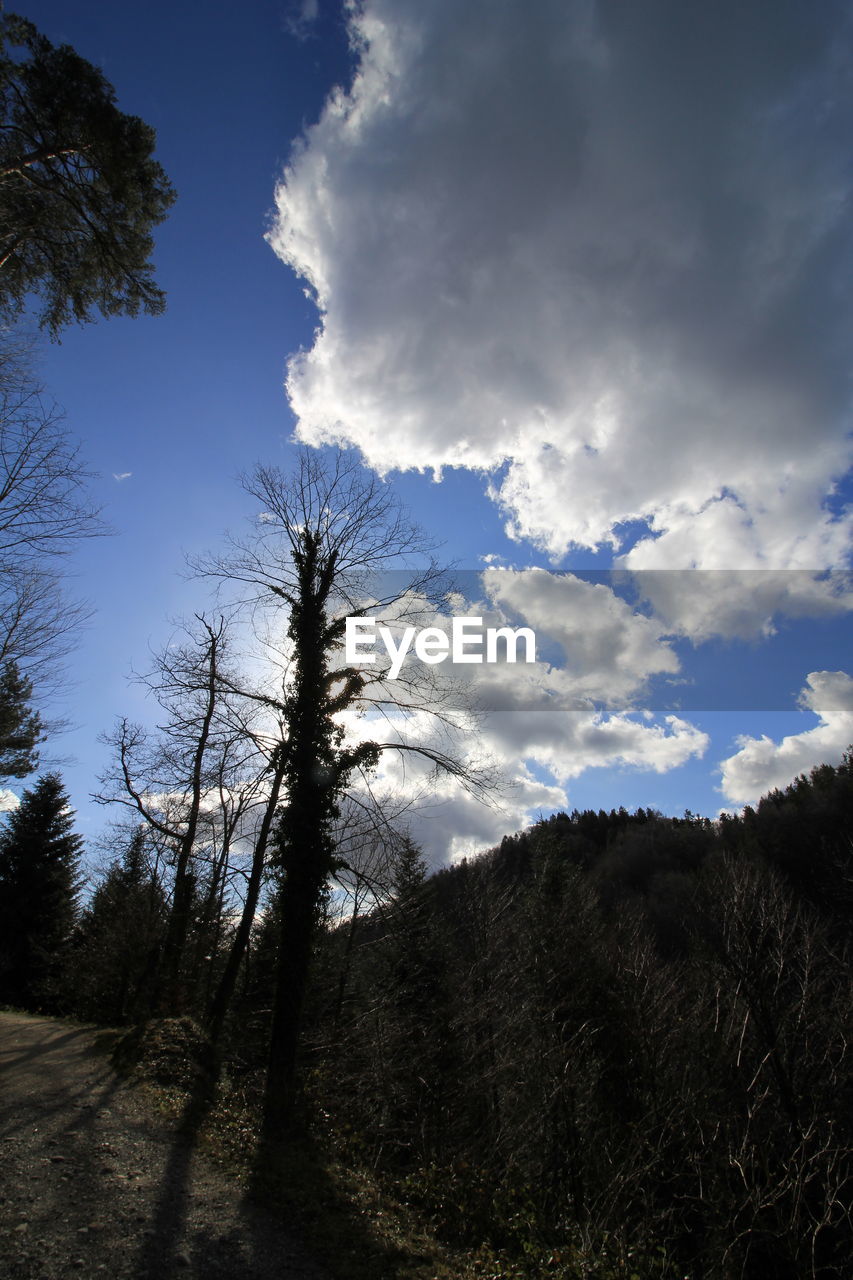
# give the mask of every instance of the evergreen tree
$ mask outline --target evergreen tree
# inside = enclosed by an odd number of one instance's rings
[[[420,848],[407,833],[401,840],[399,846],[395,849],[392,866],[392,888],[395,900],[400,908],[407,907],[426,881],[428,873],[426,860]]]
[[[423,851],[406,835],[395,853],[392,869],[393,902],[385,917],[386,933],[375,953],[376,974],[382,993],[376,1032],[378,1046],[377,1065],[378,1127],[383,1142],[401,1159],[433,1159],[446,1126],[446,1099],[441,1085],[449,1070],[450,1020],[450,996],[434,892]]]
[[[21,675],[16,663],[10,659],[0,669],[0,779],[23,778],[37,767],[38,758],[34,748],[43,736],[43,726],[39,715],[30,708],[32,689],[31,681]]]
[[[0,836],[0,1002],[32,1008],[53,1007],[65,952],[76,916],[82,839],[72,831],[73,821],[60,775],[51,772],[40,778],[32,789],[24,792],[20,806],[10,814]]]
[[[129,1022],[143,1014],[148,1006],[163,938],[167,906],[163,889],[149,862],[145,828],[138,827],[121,857],[114,861],[97,887],[76,931],[71,966],[71,986],[75,1011],[94,1020],[112,1024]]]
[[[163,220],[176,195],[160,165],[153,159],[154,131],[141,120],[117,110],[114,90],[99,70],[66,45],[54,47],[30,22],[12,14],[0,16],[0,308],[12,317],[20,311],[28,294],[38,291],[44,304],[40,319],[54,337],[66,323],[90,321],[93,307],[105,315],[163,312],[165,297],[153,281],[151,228]]]

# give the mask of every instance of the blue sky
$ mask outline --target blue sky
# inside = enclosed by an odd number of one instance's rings
[[[258,461],[290,466],[294,433],[314,448],[336,441],[361,452],[459,566],[503,568],[490,604],[534,617],[542,630],[584,632],[573,672],[590,699],[582,714],[512,712],[483,733],[513,783],[497,813],[441,787],[437,806],[411,821],[436,861],[487,845],[551,807],[653,806],[674,814],[736,808],[820,760],[836,761],[853,736],[849,570],[850,320],[850,16],[845,5],[711,6],[496,0],[380,0],[232,5],[33,3],[19,6],[53,42],[66,41],[105,71],[123,108],[150,122],[179,201],[157,234],[157,278],[169,297],[166,316],[89,324],[42,348],[42,374],[99,477],[93,488],[116,532],[76,553],[74,587],[97,611],[70,664],[64,711],[76,727],[55,743],[84,835],[96,834],[106,816],[88,800],[107,755],[97,739],[119,715],[154,716],[127,676],[207,597],[181,577],[184,555],[215,547],[252,512],[234,477]],[[557,598],[552,573],[524,573],[532,569],[618,569],[631,573],[633,609],[607,580],[584,582]]]

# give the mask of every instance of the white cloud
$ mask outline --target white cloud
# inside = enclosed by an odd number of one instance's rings
[[[557,668],[547,671],[540,661],[530,677],[546,697],[562,697],[565,701],[592,700],[612,706],[634,699],[652,675],[678,673],[678,658],[662,638],[662,626],[635,612],[605,584],[586,581],[571,574],[559,575],[540,570],[486,571],[481,580],[491,604],[502,612],[495,622],[499,625],[514,615],[535,631],[540,648],[550,639],[560,645]],[[485,666],[476,670],[482,687],[492,676],[505,685],[512,676],[522,680],[528,673],[525,667],[491,669]]]
[[[670,715],[658,724],[650,718],[607,715],[590,707],[582,711],[494,713],[484,718],[475,735],[457,739],[457,750],[474,764],[488,762],[499,785],[494,792],[479,799],[448,774],[435,774],[429,761],[411,753],[384,752],[371,786],[375,794],[392,796],[397,806],[407,796],[412,806],[405,815],[410,829],[435,866],[483,851],[498,842],[505,833],[528,826],[541,813],[570,807],[569,783],[590,768],[618,767],[665,773],[703,755],[709,742],[706,735],[685,721]],[[453,745],[426,717],[409,719],[399,736],[423,746],[445,748]],[[371,738],[377,726],[362,722],[360,733]],[[395,726],[385,725],[384,741],[395,741]]]
[[[589,704],[571,711],[515,710],[485,714],[476,725],[460,716],[461,730],[455,733],[421,710],[404,716],[390,713],[388,719],[364,718],[349,724],[355,735],[362,739],[412,742],[429,750],[447,751],[474,766],[486,768],[498,785],[485,804],[447,773],[434,773],[431,761],[411,752],[388,750],[383,754],[371,789],[394,798],[395,805],[407,796],[413,808],[406,814],[413,836],[427,850],[434,864],[486,849],[507,832],[528,825],[539,812],[569,807],[568,784],[591,768],[625,767],[663,774],[686,764],[691,758],[704,756],[709,737],[685,720],[670,715],[657,722],[650,712],[609,714]]]
[[[820,568],[840,563],[848,555],[850,522],[825,507],[828,492],[848,466],[850,310],[843,286],[851,265],[849,141],[853,103],[845,86],[851,15],[841,3],[775,6],[772,24],[758,8],[727,0],[701,7],[660,0],[639,6],[556,0],[525,6],[482,0],[365,0],[349,9],[361,56],[351,93],[336,95],[298,149],[278,191],[273,248],[311,285],[322,313],[314,344],[291,361],[288,386],[301,438],[315,444],[334,439],[356,444],[376,469],[509,466],[492,483],[512,532],[561,555],[568,545],[617,544],[622,522],[645,519],[651,532],[632,556],[634,566]]]
[[[8,789],[4,788],[0,788],[0,812],[9,812],[19,807],[20,800],[17,795]]]
[[[802,570],[777,571],[764,569],[730,570],[721,569],[694,570],[643,569],[629,577],[642,599],[652,605],[658,631],[688,636],[697,643],[715,636],[752,640],[776,633],[776,619],[780,617],[832,618],[848,613],[853,609],[853,585],[849,573],[831,573],[821,576]]]
[[[621,710],[641,699],[652,676],[677,676],[680,662],[664,636],[670,628],[637,612],[604,582],[589,581],[570,573],[553,573],[539,569],[488,569],[464,574],[439,611],[423,597],[406,593],[391,607],[368,609],[370,619],[392,629],[394,646],[400,646],[403,629],[438,628],[450,637],[452,617],[479,618],[479,627],[470,623],[471,635],[479,639],[480,664],[462,665],[448,662],[422,668],[411,643],[400,665],[405,688],[397,690],[405,702],[413,696],[412,678],[422,678],[424,693],[448,707],[467,705],[469,699],[484,709],[543,709],[588,707],[593,702]],[[483,632],[508,628],[511,632],[525,627],[534,633],[537,659],[528,664],[524,639],[515,643],[516,661],[507,664],[504,639],[497,642],[498,661],[490,663],[484,655]],[[388,671],[391,659],[376,629],[366,631],[359,645],[363,656],[375,659],[364,671],[372,680]]]
[[[401,758],[389,753],[382,758],[373,790],[381,795],[384,790],[399,805],[401,795],[413,796],[412,806],[405,814],[406,825],[434,868],[481,852],[499,843],[504,835],[530,825],[541,813],[564,809],[569,802],[564,787],[535,779],[524,764],[505,762],[504,786],[491,796],[480,798],[466,791],[448,776],[429,777],[429,765],[409,756],[403,769]]]
[[[798,734],[786,736],[778,744],[765,735],[759,738],[745,736],[738,739],[739,751],[722,762],[722,793],[734,805],[755,804],[761,795],[775,788],[783,788],[800,774],[819,764],[839,762],[845,749],[853,743],[853,677],[842,671],[820,671],[809,674],[799,699],[800,706],[815,713],[819,721],[815,727]]]
[[[113,479],[117,482],[121,482],[131,477],[133,473],[128,471],[128,472],[117,473],[113,473]]]
[[[572,802],[568,784],[591,768],[625,767],[662,774],[704,755],[709,737],[682,719],[668,715],[661,724],[645,716],[609,715],[589,707],[583,711],[494,713],[484,718],[475,735],[458,743],[463,756],[470,751],[473,759],[489,761],[501,784],[487,804],[446,775],[432,776],[430,763],[409,753],[384,753],[372,788],[380,794],[412,797],[407,819],[414,838],[426,849],[434,865],[481,851],[497,843],[504,834],[530,824],[540,812],[568,808]],[[430,731],[428,717],[410,724],[402,736],[423,745],[449,745]],[[393,741],[394,731],[390,728],[384,740]],[[370,737],[370,726],[363,725],[364,736]]]
[[[497,805],[483,805],[448,774],[434,774],[431,762],[410,751],[383,753],[373,788],[392,797],[409,797],[413,807],[407,816],[413,834],[435,863],[480,851],[496,843],[505,832],[528,825],[540,812],[569,806],[568,784],[590,769],[613,767],[665,773],[705,754],[709,737],[684,719],[672,715],[659,718],[639,707],[651,676],[677,676],[680,667],[657,622],[636,613],[605,584],[541,570],[488,570],[465,576],[459,593],[446,600],[455,615],[481,616],[483,627],[528,625],[535,630],[540,657],[534,665],[521,662],[420,669],[416,657],[404,670],[405,687],[389,682],[385,711],[345,717],[348,729],[357,738],[391,743],[403,741],[489,768],[501,784],[494,796]],[[407,596],[392,610],[376,610],[388,626],[400,621],[450,629],[448,613],[437,613],[422,597]],[[409,707],[405,713],[394,706],[400,695]],[[381,669],[378,663],[364,669],[374,675]]]
[[[667,772],[684,764],[692,757],[703,756],[709,741],[707,735],[683,719],[670,714],[660,723],[641,714],[641,718],[624,714],[608,714],[591,707],[573,713],[535,712],[491,717],[484,728],[483,741],[498,757],[508,760],[523,758],[547,769],[562,784],[592,768],[628,766],[657,773]]]

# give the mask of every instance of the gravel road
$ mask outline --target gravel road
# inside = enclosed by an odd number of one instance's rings
[[[227,1280],[328,1280],[328,1274],[310,1260],[267,1211],[247,1201],[241,1187],[204,1161],[173,1128],[148,1116],[131,1088],[116,1075],[105,1056],[94,1051],[92,1030],[46,1018],[0,1012],[0,1275],[5,1280],[57,1280],[61,1277],[114,1277],[118,1280]]]

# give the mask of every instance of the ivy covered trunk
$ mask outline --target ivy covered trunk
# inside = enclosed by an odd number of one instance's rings
[[[326,608],[336,571],[335,555],[323,549],[320,535],[306,528],[292,552],[297,578],[297,592],[292,604],[288,634],[294,645],[294,677],[288,698],[288,741],[285,753],[285,797],[277,833],[280,872],[279,915],[281,932],[264,1111],[263,1135],[266,1141],[281,1141],[293,1127],[297,1085],[296,1070],[300,1026],[317,922],[324,891],[335,864],[332,822],[339,814],[337,799],[353,767],[375,756],[375,748],[368,743],[349,751],[341,747],[342,731],[333,717],[351,701],[355,686],[346,678],[342,691],[331,692],[341,681],[341,673],[328,674],[328,657],[341,635],[342,623],[328,620]]]

